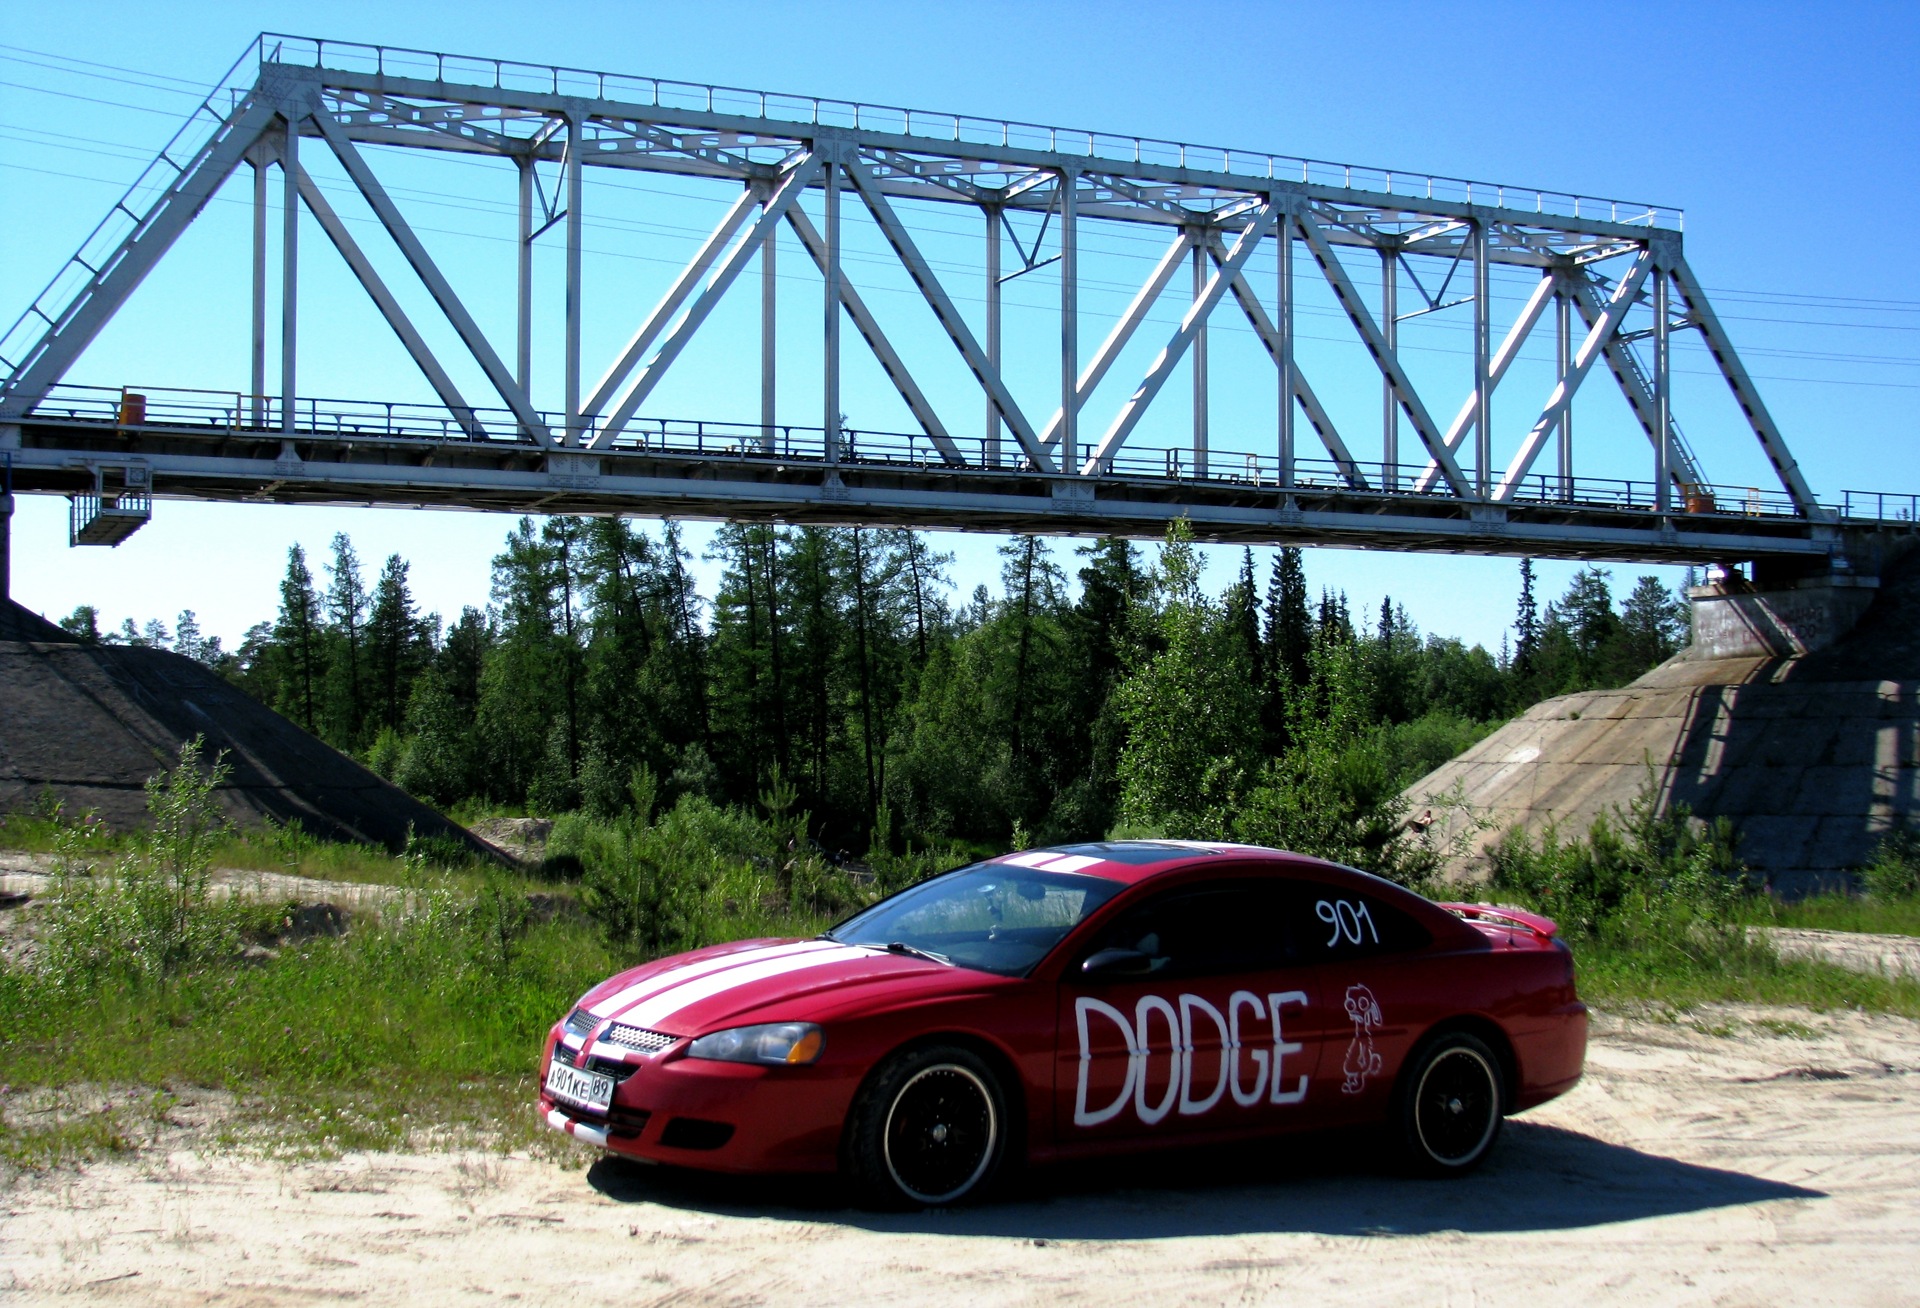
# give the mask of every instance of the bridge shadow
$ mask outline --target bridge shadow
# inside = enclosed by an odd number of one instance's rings
[[[878,1214],[856,1208],[834,1178],[734,1178],[604,1158],[588,1171],[588,1182],[612,1200],[718,1214],[835,1223],[871,1231],[1089,1241],[1283,1233],[1361,1236],[1417,1235],[1451,1231],[1477,1234],[1567,1230],[1781,1200],[1826,1198],[1824,1192],[1737,1172],[1681,1162],[1551,1126],[1514,1121],[1488,1164],[1472,1176],[1452,1181],[1416,1180],[1394,1173],[1367,1139],[1340,1135],[1044,1168],[1021,1174],[984,1202],[949,1210]]]

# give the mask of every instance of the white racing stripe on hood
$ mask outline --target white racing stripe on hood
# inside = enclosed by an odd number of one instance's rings
[[[588,1011],[598,1018],[612,1017],[643,999],[697,977],[770,959],[802,953],[845,948],[831,941],[816,939],[782,945],[739,951],[693,964],[687,964],[658,973],[590,1006]]]
[[[871,949],[837,946],[829,950],[769,959],[689,981],[646,1000],[620,1017],[624,1023],[648,1028],[694,1004],[736,988],[790,973],[860,959],[872,959],[875,955]]]

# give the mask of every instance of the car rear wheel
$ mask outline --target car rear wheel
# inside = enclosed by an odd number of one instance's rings
[[[991,1067],[973,1052],[956,1046],[934,1046],[897,1054],[879,1069],[862,1090],[848,1119],[846,1161],[849,1176],[867,1201],[886,1207],[939,1206],[957,1202],[983,1190],[996,1172],[1004,1152],[1007,1129],[1004,1093]]]
[[[1467,1032],[1450,1032],[1429,1043],[1411,1062],[1400,1080],[1397,1112],[1404,1155],[1415,1171],[1429,1176],[1460,1176],[1476,1168],[1493,1148],[1502,1123],[1506,1089],[1499,1059],[1484,1041]]]

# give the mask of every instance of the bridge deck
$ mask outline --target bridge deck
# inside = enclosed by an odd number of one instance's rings
[[[1183,450],[1134,451],[1101,476],[1041,475],[1018,463],[1017,451],[969,450],[957,465],[922,434],[846,432],[831,463],[818,428],[661,420],[634,422],[615,444],[598,450],[555,449],[482,412],[473,438],[443,408],[302,400],[290,438],[271,409],[256,416],[241,399],[155,403],[135,422],[120,422],[119,391],[67,387],[16,426],[0,428],[17,491],[75,495],[129,485],[165,497],[238,502],[381,505],[537,513],[619,514],[831,524],[909,524],[931,528],[1068,535],[1159,536],[1171,519],[1185,516],[1201,540],[1255,544],[1288,543],[1462,553],[1698,563],[1821,557],[1835,550],[1841,527],[1912,526],[1912,505],[1876,503],[1873,518],[1841,508],[1803,517],[1783,495],[1702,487],[1668,515],[1654,510],[1652,483],[1535,475],[1511,501],[1496,505],[1414,488],[1423,468],[1362,465],[1364,487],[1332,462],[1297,461],[1294,485],[1281,487],[1274,457],[1214,450],[1203,469]]]

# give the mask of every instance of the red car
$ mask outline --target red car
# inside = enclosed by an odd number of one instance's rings
[[[1519,912],[1431,902],[1380,878],[1314,859],[1250,846],[1138,840],[1019,852],[932,878],[871,906],[816,939],[748,941],[706,948],[629,969],[594,988],[548,1035],[539,1106],[551,1126],[619,1155],[727,1172],[844,1172],[871,1202],[938,1206],[980,1192],[1009,1156],[1030,1163],[1364,1123],[1384,1128],[1419,1171],[1462,1174],[1486,1157],[1505,1117],[1568,1091],[1581,1075],[1588,1026],[1570,955],[1549,921]]]

